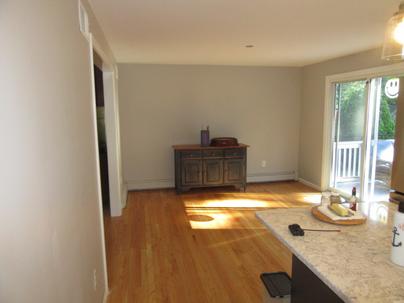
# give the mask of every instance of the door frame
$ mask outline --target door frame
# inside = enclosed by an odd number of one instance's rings
[[[127,196],[127,191],[122,181],[122,171],[120,147],[119,120],[119,114],[117,90],[117,81],[118,77],[116,65],[109,61],[108,57],[97,42],[93,35],[89,31],[85,36],[88,43],[88,52],[90,67],[89,65],[92,101],[93,121],[95,156],[97,180],[97,191],[98,199],[102,249],[103,273],[105,284],[105,292],[104,302],[109,292],[105,232],[101,185],[100,159],[99,158],[97,121],[96,98],[94,72],[94,51],[96,51],[103,61],[103,74],[104,94],[105,116],[105,123],[108,153],[108,166],[109,180],[111,216],[120,216],[122,213],[122,209],[125,205]]]
[[[127,197],[127,190],[123,181],[122,172],[121,147],[120,140],[119,115],[118,92],[117,88],[118,70],[116,66],[109,58],[103,50],[101,46],[93,36],[92,38],[92,46],[94,51],[101,57],[103,64],[102,68],[103,76],[104,93],[105,115],[105,126],[107,146],[108,164],[109,187],[110,199],[110,210],[111,216],[121,216],[122,210],[126,205]]]
[[[88,42],[89,60],[90,66],[89,66],[91,90],[92,99],[91,101],[92,105],[93,127],[94,132],[95,160],[96,172],[97,176],[96,180],[97,184],[98,208],[98,212],[100,223],[100,227],[102,251],[103,272],[104,280],[104,285],[105,289],[104,300],[105,302],[109,292],[107,264],[106,246],[105,233],[104,223],[103,208],[102,200],[101,183],[101,179],[100,162],[98,150],[98,138],[97,123],[96,100],[94,71],[93,41],[93,37],[91,33],[85,36]]]
[[[322,191],[327,191],[330,187],[330,180],[332,152],[333,119],[335,97],[335,83],[340,82],[346,82],[388,76],[404,74],[404,63],[398,63],[387,65],[344,73],[337,74],[326,76],[325,83],[325,97],[323,119],[323,140],[322,163],[321,183],[320,186]],[[366,102],[366,113],[365,122],[368,126],[368,102]],[[365,136],[363,140],[367,140]]]

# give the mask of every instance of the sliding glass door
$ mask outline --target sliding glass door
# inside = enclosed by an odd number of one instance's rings
[[[367,150],[365,166],[363,188],[364,192],[363,199],[369,201],[387,201],[389,197],[392,165],[394,153],[394,144],[396,119],[397,99],[399,92],[399,78],[394,77],[372,78],[371,83],[369,103],[367,134]]]
[[[330,184],[331,189],[338,191],[349,196],[354,186],[362,200],[369,201],[387,201],[390,190],[391,169],[394,152],[395,119],[396,105],[399,89],[399,79],[394,77],[383,77],[353,81],[334,83],[334,107],[332,141],[332,150]]]
[[[352,188],[356,187],[360,194],[360,182],[362,175],[362,164],[364,141],[364,131],[366,112],[367,86],[367,80],[359,80],[359,81],[339,83],[335,83],[335,98],[334,117],[333,140],[332,152],[333,150],[332,165],[331,187],[347,194],[351,192]]]

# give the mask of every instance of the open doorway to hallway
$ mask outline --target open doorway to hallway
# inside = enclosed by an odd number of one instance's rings
[[[97,123],[97,132],[99,152],[100,172],[101,193],[103,197],[103,208],[112,216],[120,216],[122,212],[122,208],[126,206],[127,190],[122,178],[122,169],[120,141],[119,116],[118,94],[117,90],[118,72],[117,66],[105,52],[97,41],[92,38],[91,49],[91,56],[94,63],[92,67],[94,79],[94,95],[96,106],[95,111]]]
[[[108,150],[106,138],[105,115],[105,111],[104,88],[103,80],[102,61],[101,57],[94,51],[93,55],[94,57],[94,74],[95,96],[97,115],[98,148],[99,156],[100,173],[101,185],[103,208],[103,212],[110,212],[110,194],[109,185],[108,162]]]

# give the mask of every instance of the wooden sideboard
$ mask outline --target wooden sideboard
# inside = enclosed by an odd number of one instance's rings
[[[177,145],[173,146],[175,155],[175,185],[178,193],[190,190],[192,188],[203,187],[228,186],[234,186],[239,189],[245,191],[246,185],[246,165],[247,149],[248,145],[240,144],[238,146],[218,147],[208,146],[210,147],[203,147],[200,145]]]

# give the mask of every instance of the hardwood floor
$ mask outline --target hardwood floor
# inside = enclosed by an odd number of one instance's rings
[[[230,189],[201,190],[179,195],[173,190],[161,190],[130,192],[127,207],[120,218],[105,217],[108,269],[110,290],[109,303],[144,302],[262,302],[263,288],[259,275],[263,272],[286,271],[291,274],[291,254],[279,241],[275,239],[255,217],[255,211],[272,208],[305,207],[320,199],[318,192],[298,182],[276,182],[278,183],[248,184],[246,193],[240,193]]]

